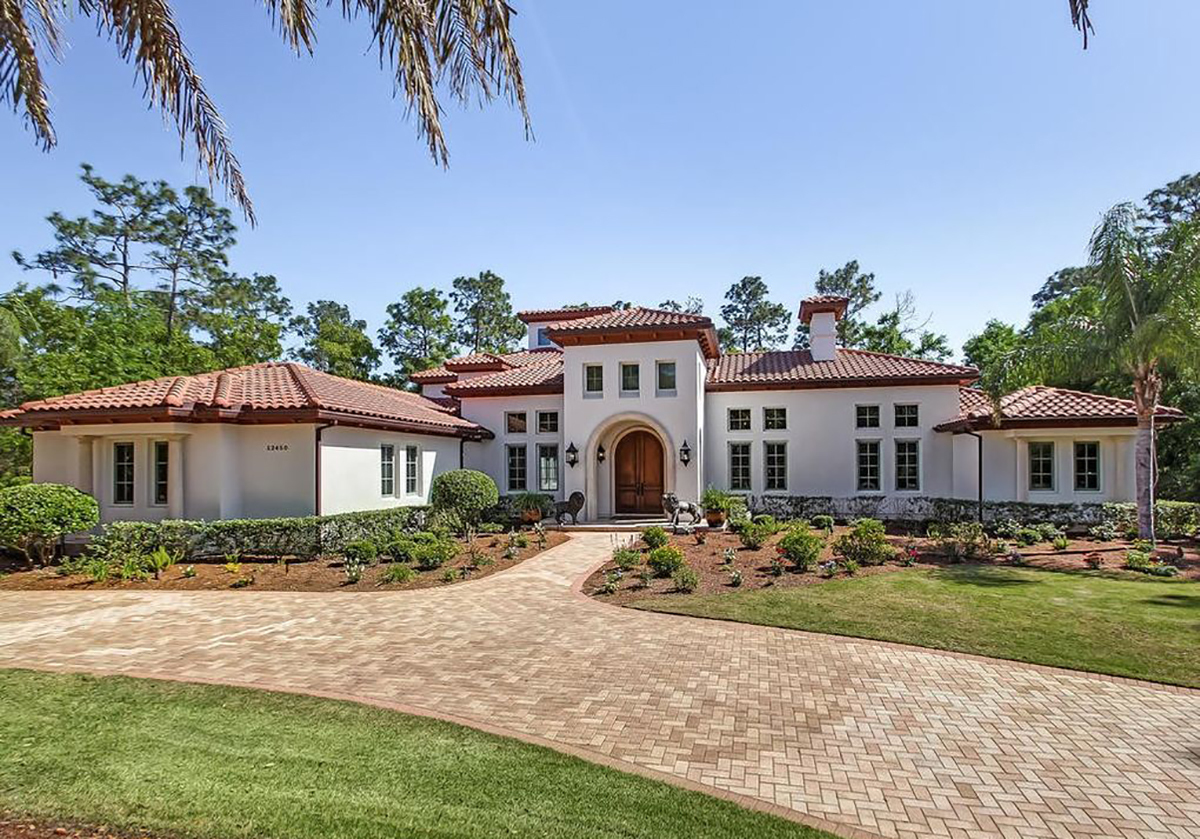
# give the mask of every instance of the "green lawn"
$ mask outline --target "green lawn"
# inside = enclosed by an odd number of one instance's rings
[[[669,595],[636,602],[638,608],[890,641],[1137,678],[1200,687],[1200,585],[1191,582],[1109,577],[1096,573],[1069,573],[989,566],[966,565],[934,570],[916,570],[839,580],[810,586],[735,592],[713,595]]]
[[[458,726],[348,703],[240,689],[0,670],[0,807],[33,817],[60,818],[197,837],[273,837],[277,839],[440,837],[794,837],[812,839],[831,836],[707,796],[598,766],[556,752]]]

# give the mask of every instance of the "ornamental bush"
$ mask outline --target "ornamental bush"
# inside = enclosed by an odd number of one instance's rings
[[[98,524],[99,514],[97,502],[93,497],[70,486],[48,483],[38,483],[13,486],[0,490],[0,544],[22,551],[31,563],[44,564],[54,555],[56,541],[61,537],[90,530]]]
[[[842,535],[834,543],[834,551],[846,561],[844,565],[852,561],[860,565],[880,565],[895,556],[895,549],[888,543],[883,523],[875,519],[860,519],[855,521],[850,532]]]
[[[431,542],[415,543],[411,553],[412,559],[421,570],[433,570],[454,559],[458,551],[458,544],[448,539],[437,539]]]
[[[658,576],[663,577],[671,576],[674,572],[686,565],[685,556],[680,548],[673,546],[661,546],[651,551],[648,558],[648,565]]]
[[[443,510],[453,513],[466,525],[474,526],[478,524],[484,512],[497,505],[499,498],[498,488],[494,480],[484,473],[473,470],[460,469],[442,473],[433,479],[430,491],[430,501],[435,510]]]
[[[693,592],[698,586],[700,581],[699,574],[692,568],[684,564],[675,570],[671,575],[676,590],[680,592],[687,593]]]
[[[346,545],[342,552],[345,558],[362,563],[370,563],[375,561],[378,556],[378,550],[375,544],[368,540],[357,540]]]
[[[769,522],[754,522],[743,525],[737,533],[743,546],[750,550],[759,550],[776,531],[776,527],[773,519]]]
[[[779,543],[779,551],[786,558],[800,571],[806,571],[816,563],[824,546],[824,540],[818,535],[812,532],[807,524],[797,524],[790,527],[788,531]]]
[[[657,526],[650,526],[642,533],[642,538],[649,549],[658,549],[668,544],[668,535],[664,528]]]

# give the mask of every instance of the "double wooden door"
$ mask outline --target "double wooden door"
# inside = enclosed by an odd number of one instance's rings
[[[664,491],[664,465],[663,448],[657,437],[649,432],[640,430],[627,435],[618,442],[614,458],[615,500],[615,512],[630,514],[657,514],[662,512],[662,495]]]

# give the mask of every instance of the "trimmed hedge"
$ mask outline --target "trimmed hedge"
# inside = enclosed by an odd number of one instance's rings
[[[93,497],[73,487],[51,483],[32,483],[13,486],[0,490],[0,545],[23,551],[30,562],[45,563],[54,553],[56,540],[64,536],[87,531],[96,526],[99,516],[98,504]]]
[[[483,513],[497,505],[499,498],[498,488],[494,480],[485,473],[474,470],[458,469],[439,474],[433,480],[430,491],[430,501],[434,508],[452,513],[465,524],[472,525],[478,524]]]
[[[310,558],[326,554],[340,554],[353,542],[367,541],[377,544],[389,544],[403,531],[415,529],[422,525],[427,513],[424,507],[398,507],[382,510],[354,512],[335,515],[261,519],[201,520],[165,520],[161,522],[114,522],[104,525],[100,534],[89,544],[89,551],[105,558],[146,555],[161,547],[180,556],[182,560],[230,555]]]

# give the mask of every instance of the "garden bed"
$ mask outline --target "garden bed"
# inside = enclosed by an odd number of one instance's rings
[[[455,557],[437,568],[422,570],[414,564],[409,564],[414,576],[408,582],[389,582],[385,579],[394,564],[386,555],[366,567],[357,583],[348,580],[344,556],[328,556],[283,562],[269,557],[242,557],[231,563],[223,559],[201,560],[177,563],[163,570],[157,580],[151,573],[147,579],[123,579],[117,574],[99,583],[86,573],[62,574],[59,567],[31,569],[22,561],[11,558],[0,559],[0,590],[221,590],[272,591],[393,591],[442,586],[464,580],[481,578],[512,567],[542,551],[533,532],[523,531],[527,546],[515,548],[515,554],[508,553],[509,539],[508,534],[482,535],[475,540],[476,552],[472,558],[464,539],[455,539],[459,549]],[[560,544],[569,538],[563,532],[545,532],[545,550]]]

